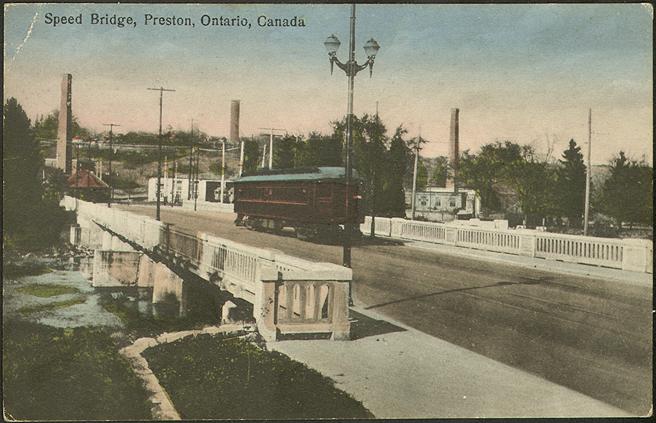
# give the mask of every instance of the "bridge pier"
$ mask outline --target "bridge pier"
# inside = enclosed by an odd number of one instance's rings
[[[130,251],[94,250],[93,265],[92,286],[97,287],[125,287],[137,285],[139,270],[139,263],[141,259],[142,253]]]
[[[179,309],[180,315],[184,315],[186,310],[186,303],[187,295],[184,282],[182,278],[162,263],[156,263],[153,267],[153,291],[152,300],[153,304],[161,303],[169,301],[169,299],[174,298],[179,302]]]

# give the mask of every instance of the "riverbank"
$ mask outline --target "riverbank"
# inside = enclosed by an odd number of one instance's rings
[[[131,366],[130,358],[120,353],[141,337],[150,336],[160,340],[160,334],[173,331],[198,332],[197,328],[215,325],[220,319],[220,300],[215,286],[186,279],[188,291],[184,307],[174,297],[159,304],[152,304],[152,288],[93,288],[81,270],[92,261],[88,250],[56,250],[41,255],[30,253],[11,257],[12,274],[3,276],[3,315],[4,319],[3,358],[5,417],[9,420],[134,420],[157,418],[156,407],[148,400],[153,394]],[[208,335],[176,340],[168,344],[157,342],[145,354],[157,376],[184,418],[319,418],[334,417],[357,418],[373,416],[360,403],[334,386],[334,381],[281,354],[267,350],[251,339],[243,340],[236,333],[212,337]]]

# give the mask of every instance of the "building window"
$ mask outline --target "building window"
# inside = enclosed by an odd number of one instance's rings
[[[456,199],[454,198],[450,198],[449,205],[451,207],[456,207]]]

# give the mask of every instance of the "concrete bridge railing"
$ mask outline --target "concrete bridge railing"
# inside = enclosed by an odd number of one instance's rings
[[[192,234],[180,231],[156,220],[102,204],[96,204],[66,197],[61,201],[64,208],[78,212],[78,221],[94,222],[95,226],[101,225],[148,250],[169,258],[188,263],[192,272],[254,305],[254,316],[261,334],[269,339],[275,339],[279,334],[331,333],[333,339],[348,339],[350,331],[348,316],[348,290],[352,275],[351,270],[331,263],[317,263],[286,255],[278,251],[253,247],[201,232]]]
[[[422,241],[468,248],[576,263],[594,265],[631,271],[653,273],[653,241],[638,239],[616,239],[568,235],[517,229],[513,230],[466,226],[454,224],[417,221],[398,218],[387,218],[375,217],[375,235],[391,238]],[[361,227],[363,234],[371,234],[371,217],[367,216]]]

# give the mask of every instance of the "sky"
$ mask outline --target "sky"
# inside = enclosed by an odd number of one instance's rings
[[[460,108],[460,147],[475,152],[483,144],[503,139],[534,146],[539,153],[559,157],[571,137],[585,150],[588,137],[588,109],[592,109],[592,164],[603,164],[621,150],[652,163],[653,111],[652,46],[653,8],[644,4],[374,5],[357,5],[356,34],[356,59],[362,64],[366,59],[362,45],[373,36],[380,44],[371,79],[366,69],[355,77],[354,112],[358,115],[378,111],[390,134],[402,123],[411,137],[420,134],[429,141],[422,154],[429,157],[448,154],[450,109]],[[288,133],[330,132],[330,122],[346,115],[348,78],[337,67],[332,75],[323,41],[333,33],[342,41],[337,56],[345,62],[348,48],[350,5],[209,5],[5,4],[4,98],[16,97],[31,118],[58,109],[62,74],[73,74],[73,112],[84,126],[100,131],[107,122],[120,123],[117,133],[133,130],[158,131],[159,94],[146,88],[163,86],[177,91],[164,94],[164,125],[187,130],[193,118],[199,129],[213,136],[228,136],[231,99],[241,100],[240,135],[258,135],[264,127],[284,128]],[[202,26],[200,18],[204,15],[247,18],[253,27]],[[144,15],[190,17],[196,27],[144,25]],[[305,28],[258,27],[256,20],[260,16],[304,19]],[[91,13],[134,17],[136,27],[90,24]],[[83,24],[53,26],[46,22],[46,16],[82,16]]]

